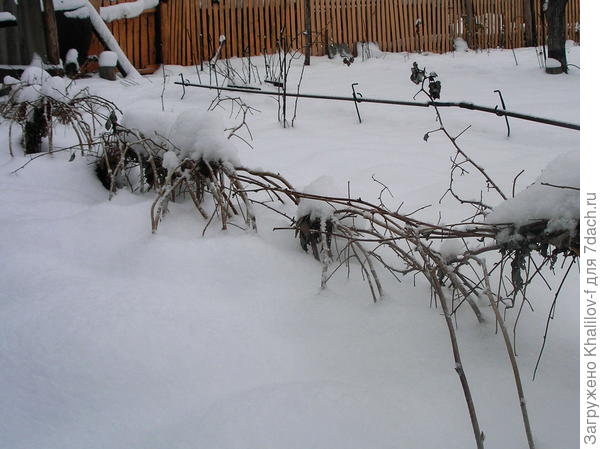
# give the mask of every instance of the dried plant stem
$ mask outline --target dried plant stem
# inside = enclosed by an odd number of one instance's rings
[[[428,277],[433,288],[440,301],[444,315],[445,321],[449,332],[455,364],[455,370],[459,377],[467,405],[476,443],[478,449],[484,449],[483,441],[484,437],[480,429],[474,403],[467,378],[462,363],[458,343],[447,300],[442,287],[438,279],[434,268],[429,268]]]
[[[498,308],[497,301],[492,291],[490,283],[489,276],[485,260],[473,257],[473,259],[479,264],[483,271],[483,276],[485,283],[484,293],[488,298],[495,315],[498,326],[501,330],[506,348],[513,372],[516,387],[524,426],[527,438],[529,449],[534,449],[535,447],[528,414],[524,392],[517,362],[516,358],[504,320]]]

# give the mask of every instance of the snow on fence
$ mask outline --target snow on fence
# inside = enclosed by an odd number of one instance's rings
[[[377,42],[382,50],[391,52],[422,51],[440,53],[452,51],[454,39],[460,37],[466,40],[468,29],[472,28],[471,46],[477,48],[512,48],[526,46],[525,0],[309,0],[313,55],[325,55],[328,43],[347,43],[351,49],[358,42]],[[285,37],[289,47],[300,49],[306,45],[305,26],[306,0],[168,0],[137,18],[117,20],[108,24],[117,40],[134,65],[140,69],[160,63],[190,65],[209,60],[219,45],[219,37],[223,35],[227,38],[220,55],[225,58],[275,52],[281,37]],[[567,38],[579,42],[579,0],[569,0],[566,12]],[[533,17],[533,29],[537,45],[543,44],[543,30],[539,2],[534,2]],[[96,6],[115,5],[115,0],[92,0]],[[472,6],[472,27],[467,24],[469,1]],[[133,0],[116,0],[122,3]]]

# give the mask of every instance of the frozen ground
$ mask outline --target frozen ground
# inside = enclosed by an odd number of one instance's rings
[[[87,161],[61,154],[36,160],[16,175],[9,174],[28,159],[8,156],[8,126],[0,126],[0,232],[0,448],[132,448],[313,449],[350,448],[462,449],[475,446],[440,309],[430,307],[428,289],[422,282],[384,280],[385,300],[374,305],[356,269],[353,277],[335,276],[324,291],[319,290],[320,266],[286,233],[270,231],[284,222],[263,209],[258,215],[259,234],[233,229],[223,233],[214,226],[201,238],[203,224],[189,203],[175,204],[155,235],[151,235],[149,209],[153,198],[121,192],[110,202]],[[352,104],[301,100],[295,127],[284,129],[276,121],[276,102],[269,97],[245,96],[247,102],[262,112],[250,118],[254,150],[237,141],[241,163],[279,172],[300,189],[326,174],[355,195],[375,200],[381,187],[370,179],[373,175],[394,193],[383,198],[407,211],[432,203],[419,216],[436,220],[440,212],[446,222],[464,218],[469,212],[448,198],[437,204],[448,185],[450,145],[438,132],[424,142],[424,132],[437,128],[432,110],[360,104],[364,124],[359,124]],[[569,75],[549,76],[540,71],[533,48],[513,52],[504,51],[435,55],[390,54],[346,67],[340,62],[317,57],[304,73],[303,92],[350,95],[353,81],[365,97],[409,100],[417,90],[408,78],[413,60],[440,75],[443,101],[463,100],[490,106],[499,104],[494,89],[501,89],[509,109],[579,123],[579,75],[576,68]],[[553,294],[541,283],[531,286],[532,310],[525,308],[518,327],[517,350],[536,442],[540,449],[576,448],[578,435],[578,274],[573,272],[561,295],[538,377],[530,381]],[[524,169],[517,182],[517,192],[537,179],[543,167],[561,153],[579,148],[578,132],[514,120],[508,140],[503,118],[469,111],[443,110],[447,126],[456,132],[473,125],[460,140],[463,149],[484,166],[505,192],[511,192],[514,175]],[[496,335],[491,312],[482,304],[489,322],[479,325],[467,309],[458,315],[458,334],[487,449],[527,448],[511,372],[500,335]],[[121,108],[161,111],[162,72],[135,87],[93,78],[76,82],[116,102]],[[214,94],[190,87],[181,101],[181,88],[173,85],[181,70],[192,83],[196,78],[195,69],[169,66],[165,108],[173,112],[207,106]],[[484,183],[474,174],[460,178],[460,190],[478,195]],[[579,47],[569,48],[569,61],[579,65]],[[498,198],[485,191],[486,200],[497,204]],[[508,311],[509,325],[515,320],[516,311]],[[548,276],[555,289],[560,279]],[[55,136],[67,144],[71,136]]]

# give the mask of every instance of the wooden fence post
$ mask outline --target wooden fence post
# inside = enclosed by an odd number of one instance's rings
[[[535,45],[534,29],[534,24],[532,10],[531,0],[523,0],[523,17],[525,25],[525,46],[529,47]]]
[[[468,46],[473,49],[475,48],[475,37],[474,26],[473,5],[472,0],[464,0],[464,9],[466,12],[467,21],[466,28],[466,38]]]
[[[47,57],[49,64],[59,64],[60,60],[60,56],[56,20],[54,11],[53,0],[43,0],[44,11],[42,12],[44,24],[46,41]]]
[[[310,65],[311,51],[312,42],[311,17],[311,0],[305,0],[305,32],[304,30],[305,36],[305,56],[304,65]]]

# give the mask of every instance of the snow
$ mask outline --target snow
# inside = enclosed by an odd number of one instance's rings
[[[4,85],[14,85],[20,83],[20,80],[17,79],[9,75],[8,75],[4,77],[3,82]]]
[[[182,111],[178,113],[155,111],[135,108],[124,111],[123,125],[128,128],[139,132],[141,137],[151,138],[157,144],[168,150],[163,157],[169,158],[164,168],[173,168],[185,159],[197,161],[201,159],[208,162],[225,162],[232,166],[240,165],[236,147],[225,136],[224,132],[225,126],[218,112],[208,112],[203,109],[194,108]],[[145,151],[141,145],[134,145],[134,150],[141,152]]]
[[[77,9],[65,11],[65,15],[67,18],[76,19],[88,19],[90,16],[89,10],[87,5],[85,5]]]
[[[176,168],[180,165],[181,162],[176,152],[171,150],[169,151],[168,151],[163,155],[162,166],[168,170],[172,170]]]
[[[140,16],[145,10],[154,8],[159,4],[159,0],[136,0],[132,2],[121,3],[100,8],[100,15],[104,21],[109,22],[120,19],[133,18]]]
[[[377,43],[373,42],[367,42],[365,43],[361,43],[357,44],[358,55],[361,59],[374,58],[379,58],[385,55],[380,49]]]
[[[79,66],[78,59],[79,55],[77,50],[72,48],[73,49],[69,49],[66,55],[65,60],[66,64],[75,64],[78,70]]]
[[[289,222],[256,205],[258,233],[231,228],[223,233],[214,221],[202,237],[205,223],[189,200],[170,202],[168,217],[153,236],[149,216],[154,194],[134,195],[123,189],[109,202],[89,160],[64,152],[37,159],[15,175],[9,174],[30,160],[19,151],[20,130],[12,127],[14,158],[0,150],[0,265],[0,424],[1,446],[13,449],[38,448],[85,449],[130,447],[163,449],[402,448],[461,449],[475,446],[441,311],[430,303],[429,287],[419,278],[406,277],[401,284],[381,271],[386,298],[374,305],[355,263],[348,279],[343,268],[320,290],[321,265],[301,250],[289,231],[271,231]],[[280,173],[299,189],[326,175],[332,182],[317,181],[315,190],[330,193],[337,189],[376,203],[380,195],[391,208],[407,213],[431,203],[414,217],[431,221],[458,222],[473,210],[448,198],[437,202],[447,189],[452,145],[438,132],[424,142],[422,134],[437,127],[433,110],[360,103],[361,125],[352,103],[300,100],[294,129],[277,124],[277,104],[272,98],[239,93],[240,97],[261,112],[248,117],[253,150],[235,140],[240,164]],[[579,123],[579,70],[556,78],[542,73],[534,49],[515,49],[520,64],[516,67],[512,51],[458,52],[443,55],[385,54],[385,58],[355,61],[350,67],[324,57],[313,57],[303,76],[302,92],[350,96],[355,81],[365,97],[410,100],[416,91],[409,78],[412,61],[439,74],[444,86],[442,101],[463,101],[493,106],[499,101],[494,89],[501,89],[510,110]],[[540,449],[578,446],[578,274],[573,269],[562,288],[537,379],[531,379],[553,297],[539,277],[528,289],[534,311],[524,306],[517,330],[518,359],[536,444]],[[523,169],[515,191],[542,179],[572,185],[564,169],[555,173],[551,161],[579,145],[579,132],[511,119],[511,136],[507,139],[504,118],[470,111],[442,109],[445,124],[454,135],[472,125],[457,141],[510,196],[514,177]],[[511,371],[490,310],[480,303],[488,322],[479,325],[464,307],[455,316],[462,359],[488,449],[527,448]],[[224,142],[223,128],[239,123],[226,107],[221,125],[184,112],[200,108],[205,113],[215,92],[187,87],[185,98],[174,80],[196,77],[195,67],[166,66],[165,113],[161,112],[162,70],[133,87],[96,78],[76,80],[74,85],[115,101],[124,112],[123,123],[168,134],[179,116],[184,152],[195,152],[196,140]],[[456,179],[456,190],[496,205],[501,201],[474,170]],[[55,148],[75,144],[76,137],[59,126],[53,136]],[[294,60],[288,85],[295,87],[303,62]],[[506,311],[507,326],[512,329],[517,315],[515,309]],[[572,47],[568,59],[579,66],[579,47]],[[8,142],[8,123],[0,123],[0,140]],[[544,275],[555,291],[560,280],[544,270]],[[567,154],[555,166],[574,162]],[[283,209],[292,217],[297,211],[291,204]],[[372,176],[390,188],[384,193]],[[242,58],[231,62],[241,72]],[[252,60],[262,69],[261,57]]]
[[[53,0],[54,11],[70,11],[78,9],[83,7],[88,4],[88,0]]]
[[[114,67],[117,65],[118,57],[116,53],[112,51],[102,51],[99,56],[98,63],[100,67]]]
[[[547,58],[546,61],[546,67],[549,68],[558,68],[562,66],[562,64],[558,60],[551,58]]]
[[[169,134],[172,126],[177,117],[178,113],[168,112],[161,112],[160,110],[135,108],[131,108],[124,111],[122,124],[129,129],[135,130],[139,132],[141,137],[152,139],[158,145],[167,148],[172,145],[168,140]],[[138,144],[133,147],[134,151],[145,153],[143,146]]]
[[[465,248],[461,241],[454,239],[449,240],[445,240],[441,245],[439,249],[439,253],[445,261],[448,261],[463,253],[465,250]]]
[[[187,159],[197,161],[201,159],[207,162],[225,162],[233,166],[239,165],[236,147],[225,136],[224,131],[225,125],[217,112],[208,112],[202,109],[190,109],[180,113],[175,120],[169,132],[169,140],[175,147],[180,160]]]
[[[519,226],[542,220],[548,220],[547,231],[572,230],[577,225],[580,213],[579,204],[579,191],[572,188],[579,188],[579,150],[573,150],[555,158],[543,169],[541,174],[536,181],[514,197],[496,206],[486,219],[489,223],[513,223]]]
[[[467,43],[464,39],[460,38],[455,38],[453,42],[454,46],[454,50],[458,52],[465,52],[469,50],[468,44]]]
[[[302,198],[297,206],[296,219],[309,215],[311,220],[319,218],[323,221],[332,218],[334,209],[331,205],[317,200]],[[313,181],[301,191],[307,194],[323,196],[344,197],[345,195],[341,194],[335,183],[334,177],[329,176],[321,176]]]
[[[40,85],[49,81],[51,77],[46,71],[39,67],[31,65],[22,72],[20,79],[21,82],[31,85]]]
[[[0,12],[0,22],[16,22],[16,18],[14,15],[9,12]]]

